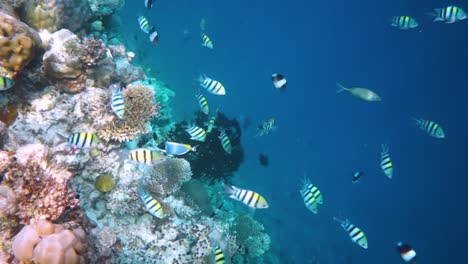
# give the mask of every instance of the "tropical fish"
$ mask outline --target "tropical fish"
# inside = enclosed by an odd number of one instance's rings
[[[208,36],[208,35],[203,32],[201,33],[202,43],[201,45],[210,49],[213,49],[213,45],[212,41]]]
[[[287,85],[287,81],[282,74],[274,73],[272,76],[272,80],[274,87],[281,90],[282,91],[284,91]]]
[[[150,30],[149,34],[149,38],[150,42],[156,45],[157,44],[158,44],[159,39],[159,35],[157,31],[156,31],[154,27],[153,26],[153,30]]]
[[[447,23],[452,23],[466,19],[468,16],[466,12],[461,8],[453,5],[452,5],[442,8],[436,8],[433,13],[429,13],[429,15],[433,17],[433,21],[437,22],[438,21],[443,21]]]
[[[415,28],[419,26],[418,22],[413,18],[409,16],[393,16],[391,20],[391,26],[404,30],[411,29]]]
[[[206,132],[209,133],[213,130],[212,129],[216,127],[215,124],[216,120],[216,116],[212,116],[209,120],[207,124],[207,128]]]
[[[151,9],[153,4],[153,0],[144,0],[144,4],[147,9]]]
[[[138,19],[138,21],[140,28],[144,33],[148,34],[153,31],[154,31],[154,26],[150,26],[149,22],[144,16],[140,16]]]
[[[272,131],[276,129],[275,125],[275,120],[274,118],[270,118],[270,119],[259,126],[258,129],[260,130],[255,137],[267,135]]]
[[[115,85],[111,85],[112,93],[111,103],[111,107],[115,115],[120,119],[122,119],[125,113],[125,105],[124,100],[120,91],[120,87],[118,85],[114,84]]]
[[[194,125],[189,128],[186,129],[186,131],[191,137],[190,139],[198,141],[204,142],[207,134],[205,130],[197,126]]]
[[[164,211],[160,203],[154,198],[150,195],[140,186],[139,188],[138,186],[138,192],[141,199],[144,205],[146,211],[152,215],[157,218],[163,218],[164,216]]]
[[[441,126],[438,124],[434,122],[429,120],[420,119],[412,118],[415,120],[416,124],[420,129],[424,131],[429,135],[436,138],[442,139],[446,137],[444,132]]]
[[[353,175],[352,179],[352,183],[355,183],[359,181],[364,174],[364,173],[360,171],[356,171]]]
[[[232,149],[231,142],[225,130],[222,130],[219,137],[221,141],[221,144],[224,150],[229,154],[233,153],[232,152]]]
[[[306,208],[313,212],[315,214],[319,213],[318,212],[318,206],[319,204],[323,204],[323,196],[320,190],[315,186],[311,183],[309,179],[305,178],[301,189],[300,192],[305,204]]]
[[[88,133],[82,132],[80,133],[74,133],[70,135],[67,139],[67,142],[72,145],[79,148],[89,148],[99,143],[99,139],[95,134],[91,133]]]
[[[386,176],[390,179],[392,179],[393,175],[393,164],[389,155],[389,149],[387,145],[383,144],[382,143],[381,149],[382,147],[381,154],[381,162],[380,164],[381,168]]]
[[[340,83],[336,82],[337,86],[341,88],[336,92],[338,94],[344,91],[348,92],[355,97],[364,101],[372,102],[377,101],[381,101],[381,97],[374,92],[370,90],[365,88],[361,88],[357,87],[347,88],[343,86]]]
[[[241,189],[237,187],[233,186],[224,185],[226,191],[230,196],[230,198],[243,202],[246,205],[252,208],[261,209],[268,208],[269,206],[265,198],[259,194],[253,191],[249,190]]]
[[[165,161],[166,159],[163,154],[160,153],[155,151],[152,151],[148,149],[141,148],[139,149],[133,150],[129,152],[128,159],[131,161],[138,163],[149,165],[156,165],[161,163]]]
[[[400,241],[400,242],[397,243],[397,250],[400,255],[405,262],[410,262],[414,264],[417,262],[416,253],[412,247]]]
[[[212,79],[205,75],[200,75],[198,80],[201,86],[204,88],[209,92],[216,95],[225,95],[226,93],[225,87],[218,81]]]
[[[0,91],[4,91],[9,89],[13,86],[15,85],[15,81],[7,77],[0,76]]]
[[[351,239],[354,243],[356,243],[363,248],[366,249],[368,248],[368,242],[366,237],[363,231],[351,223],[348,219],[344,220],[334,217],[333,219],[341,224],[342,228],[348,233]]]
[[[185,154],[190,151],[196,151],[197,146],[192,147],[192,146],[188,144],[184,144],[173,142],[165,142],[165,152],[169,155],[181,155]]]
[[[209,111],[209,107],[208,102],[206,98],[206,97],[201,94],[200,93],[197,97],[199,105],[201,110],[204,114],[208,115]]]
[[[215,264],[225,264],[225,257],[223,252],[221,248],[216,244],[213,249],[214,256],[215,262]]]

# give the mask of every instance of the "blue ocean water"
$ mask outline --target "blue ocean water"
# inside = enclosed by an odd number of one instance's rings
[[[146,11],[139,1],[128,1],[120,14],[124,24],[122,30],[128,34],[128,47],[136,52],[138,63],[159,72],[158,78],[168,83],[177,95],[173,108],[179,119],[191,118],[198,106],[194,96],[199,88],[192,83],[199,73],[205,73],[222,81],[228,91],[225,97],[208,97],[212,106],[219,106],[228,116],[249,118],[253,124],[249,131],[244,131],[242,142],[246,155],[244,163],[233,179],[234,183],[257,190],[269,200],[270,209],[254,213],[272,237],[272,251],[281,257],[282,263],[403,263],[395,249],[396,243],[401,240],[411,244],[417,252],[420,261],[426,263],[443,263],[465,261],[467,232],[464,213],[467,209],[466,149],[467,121],[465,101],[468,78],[465,65],[468,59],[466,21],[454,24],[434,23],[425,14],[434,8],[446,5],[446,1],[263,1],[178,0],[174,1],[156,1],[152,10]],[[305,207],[298,191],[304,173],[322,190],[325,202],[318,215],[313,215]],[[361,102],[347,94],[336,95],[336,80],[347,86],[369,87],[383,96],[382,102],[374,103]],[[332,218],[339,215],[348,218],[365,232],[369,241],[369,249],[365,250],[358,247]],[[428,136],[414,125],[413,116],[437,121],[446,130],[447,138],[439,140]],[[156,25],[160,38],[159,46],[153,47],[138,28],[136,17],[143,13]],[[422,28],[412,31],[397,30],[388,26],[388,18],[394,15],[411,15],[420,22]],[[396,173],[391,181],[380,170],[380,145],[388,144]],[[276,119],[278,129],[268,136],[254,138],[256,126],[271,117]],[[206,20],[206,29],[216,46],[212,50],[201,47],[199,23],[203,16]],[[273,72],[283,73],[289,81],[287,90],[282,94],[273,88],[270,77]],[[271,164],[266,168],[260,166],[257,160],[258,153],[267,153]],[[356,169],[366,172],[361,181],[353,185],[350,180]],[[468,7],[464,1],[451,1],[464,8]]]

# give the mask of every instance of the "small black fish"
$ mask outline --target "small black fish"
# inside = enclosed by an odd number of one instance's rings
[[[359,181],[364,174],[364,173],[360,171],[357,171],[353,174],[352,183],[355,183]]]
[[[268,156],[264,154],[261,154],[260,152],[259,157],[259,161],[261,165],[266,167],[267,165],[268,167],[269,161]]]

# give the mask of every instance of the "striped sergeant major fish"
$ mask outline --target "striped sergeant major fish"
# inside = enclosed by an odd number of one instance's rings
[[[417,262],[416,253],[414,249],[410,246],[400,241],[400,242],[397,243],[397,250],[400,255],[405,262],[410,262],[414,264],[418,263]]]
[[[119,85],[114,84],[112,85],[111,86],[112,92],[111,103],[111,107],[115,115],[120,119],[122,119],[125,113],[125,105],[123,97],[120,91],[120,89]]]
[[[282,91],[284,91],[287,85],[287,81],[283,75],[281,74],[275,73],[273,74],[272,75],[272,80],[274,87],[281,90]]]
[[[186,129],[186,132],[192,137],[189,139],[194,140],[204,142],[206,138],[207,133],[206,132],[204,129],[194,125]]]
[[[409,16],[393,16],[391,20],[391,26],[396,27],[396,28],[406,30],[415,28],[419,26],[418,22],[413,18]]]
[[[219,139],[221,140],[221,144],[223,148],[228,154],[232,154],[232,147],[231,142],[225,130],[222,130],[220,134]]]
[[[138,21],[140,28],[144,33],[149,34],[154,31],[154,26],[152,26],[150,25],[148,19],[143,16],[139,16],[138,19]]]
[[[380,164],[381,168],[386,176],[390,179],[392,179],[393,175],[393,164],[389,155],[389,148],[387,145],[383,144],[381,146],[381,160]]]
[[[175,155],[181,155],[185,154],[190,151],[196,151],[196,149],[198,146],[199,145],[192,147],[192,146],[188,144],[184,144],[173,142],[165,142],[165,150],[166,154],[174,156]]]
[[[157,218],[163,218],[164,216],[164,211],[160,203],[154,198],[145,191],[143,187],[139,186],[138,189],[139,196],[143,203],[146,211],[152,215]]]
[[[267,135],[272,131],[276,129],[275,123],[275,119],[274,118],[270,118],[270,119],[262,124],[258,127],[259,131],[255,137],[266,135]]]
[[[318,212],[318,205],[324,204],[323,203],[323,196],[321,192],[317,187],[312,184],[308,178],[303,179],[303,185],[300,191],[302,197],[304,201],[304,203],[307,209],[308,209],[315,214],[319,213]]]
[[[15,81],[7,77],[0,76],[0,91],[4,91],[9,89],[13,86],[15,85]]]
[[[202,43],[201,45],[210,49],[214,49],[212,48],[214,47],[212,41],[208,35],[203,32],[201,33]]]
[[[339,223],[342,227],[348,234],[353,242],[358,244],[361,248],[367,249],[368,247],[368,242],[366,237],[363,231],[351,223],[348,219],[344,220],[342,220],[336,217],[332,218]]]
[[[222,250],[219,245],[215,244],[215,246],[213,248],[214,258],[215,264],[224,264],[226,263],[225,258],[225,256]]]
[[[230,198],[237,200],[252,208],[257,209],[261,209],[268,208],[269,206],[265,198],[259,194],[253,191],[237,188],[239,187],[225,185],[223,184],[224,187],[226,191],[230,196]]]
[[[215,124],[216,120],[216,116],[212,116],[209,120],[207,124],[207,128],[206,132],[209,133],[213,130],[212,129],[216,127]]]
[[[446,23],[452,23],[460,21],[466,19],[468,16],[466,12],[461,8],[453,5],[452,5],[442,8],[438,8],[434,9],[434,12],[427,14],[433,17],[433,21],[437,22],[442,21]]]
[[[85,148],[86,149],[91,147],[99,143],[99,139],[95,134],[91,133],[79,132],[81,133],[74,133],[72,134],[66,139],[69,144],[75,147],[81,148]]]
[[[199,76],[198,80],[201,86],[207,90],[209,92],[216,95],[225,95],[226,93],[225,87],[218,81],[210,78],[204,74]]]
[[[209,111],[209,107],[208,102],[205,96],[201,94],[200,93],[197,97],[199,105],[201,110],[204,114],[208,115]]]
[[[156,165],[164,162],[166,159],[164,155],[158,152],[149,150],[150,149],[139,148],[141,149],[136,149],[129,152],[128,159],[133,162],[148,165]]]
[[[441,126],[438,124],[432,121],[428,120],[413,118],[415,120],[416,124],[420,129],[424,131],[429,135],[436,138],[442,139],[446,137],[444,132]]]

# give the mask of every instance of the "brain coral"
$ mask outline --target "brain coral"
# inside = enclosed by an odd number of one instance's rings
[[[14,17],[0,10],[0,76],[5,76],[9,78],[14,79],[20,70],[26,66],[34,57],[35,53],[35,47],[41,42],[37,33],[26,25]]]

